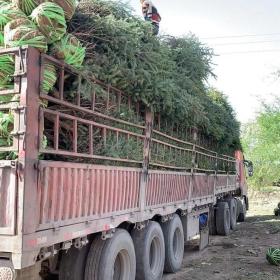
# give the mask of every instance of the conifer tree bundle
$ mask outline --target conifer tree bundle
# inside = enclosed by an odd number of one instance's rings
[[[56,69],[54,65],[50,63],[45,63],[44,66],[43,84],[43,89],[44,93],[48,93],[53,89],[55,84],[57,80],[57,73]]]
[[[225,149],[224,153],[232,154],[232,150],[240,148],[239,133],[239,126],[232,109],[222,94],[221,101],[217,102],[208,96],[210,90],[206,83],[209,77],[214,76],[212,72],[212,65],[213,50],[203,44],[193,35],[179,38],[170,36],[160,37],[153,36],[151,25],[135,16],[129,7],[117,1],[103,0],[81,0],[76,12],[69,25],[69,31],[79,39],[86,48],[86,56],[84,66],[85,70],[95,77],[118,88],[131,95],[135,100],[141,100],[145,105],[153,107],[155,114],[160,114],[162,122],[167,124],[165,130],[168,134],[176,125],[185,130],[195,126],[201,132]],[[231,119],[230,125],[225,121]]]
[[[27,45],[38,49],[41,52],[46,52],[48,47],[47,46],[47,41],[44,35],[36,28],[34,28],[30,26],[21,25],[12,31],[13,32],[6,37],[6,33],[5,36],[5,45],[8,47],[16,47],[23,46]]]
[[[0,56],[0,90],[7,89],[11,88],[13,86],[12,81],[13,83],[13,77],[15,70],[14,60],[12,56],[7,54]]]
[[[44,1],[42,0],[12,0],[13,3],[27,15],[30,15],[35,8]]]
[[[50,2],[52,2],[60,6],[64,11],[66,20],[71,20],[75,12],[76,6],[76,1],[74,0],[50,0]]]
[[[61,40],[53,44],[53,45],[50,50],[51,54],[55,57],[60,60],[62,60],[66,63],[76,68],[80,68],[82,65],[84,61],[85,55],[85,49],[80,42],[76,37],[70,34],[66,34]]]
[[[0,30],[3,30],[6,24],[12,20],[15,19],[21,18],[25,18],[26,16],[22,11],[13,4],[11,3],[5,3],[3,1],[1,5],[0,3]]]
[[[65,34],[66,32],[66,24],[65,15],[63,10],[61,7],[54,3],[48,2],[46,2],[41,4],[36,8],[34,9],[31,15],[32,20],[36,23],[39,29],[42,33],[42,34],[46,36],[47,39],[49,44],[53,43],[60,40]]]

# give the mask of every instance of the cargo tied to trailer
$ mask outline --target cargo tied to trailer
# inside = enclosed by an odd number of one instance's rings
[[[211,63],[212,51],[200,43],[196,37],[178,38],[171,37],[159,38],[154,36],[151,26],[132,14],[131,10],[122,4],[100,0],[81,1],[75,13],[75,1],[4,1],[0,2],[0,117],[0,278],[12,280],[31,280],[57,278],[61,280],[161,280],[164,272],[174,273],[181,269],[185,243],[199,236],[201,250],[209,244],[209,235],[228,235],[236,229],[237,221],[243,222],[249,207],[246,178],[253,175],[253,163],[244,159],[239,138],[239,124],[225,96],[217,90],[207,88],[204,83],[212,73]]]
[[[172,272],[179,270],[182,262],[184,242],[201,235],[201,248],[207,246],[209,234],[229,235],[231,229],[235,229],[237,220],[244,221],[248,205],[245,164],[242,152],[237,151],[234,157],[218,154],[199,145],[199,131],[195,128],[185,131],[186,139],[176,136],[176,129],[170,135],[161,131],[160,116],[155,114],[141,102],[135,102],[123,92],[98,80],[86,77],[67,65],[32,48],[1,49],[1,55],[14,56],[15,66],[14,85],[12,89],[2,91],[1,96],[13,95],[18,97],[16,102],[1,103],[1,112],[11,114],[12,118],[10,146],[1,147],[1,153],[14,153],[15,159],[1,161],[1,188],[0,255],[3,260],[1,269],[18,273],[17,279],[25,279],[26,274],[31,279],[40,273],[58,273],[61,279],[82,279],[80,275],[91,280],[94,274],[99,279],[115,279],[114,273],[120,273],[122,279],[155,279],[150,275],[157,275],[157,279],[161,278],[163,271]],[[59,75],[57,90],[46,93],[43,86],[44,66],[52,64]],[[122,119],[116,115],[125,105],[135,116],[135,122]],[[81,99],[81,91],[85,84],[92,89],[91,102]],[[66,94],[69,81],[76,86],[74,95]],[[95,87],[104,89],[98,92]]]

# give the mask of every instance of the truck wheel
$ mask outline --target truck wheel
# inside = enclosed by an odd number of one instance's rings
[[[216,211],[214,207],[212,205],[209,210],[209,222],[208,220],[209,234],[212,235],[217,235],[216,222],[216,213],[215,213]]]
[[[162,230],[164,235],[165,247],[165,262],[164,271],[168,273],[174,273],[180,270],[182,264],[184,253],[184,233],[182,223],[180,217],[176,214],[175,214],[173,219],[167,222],[162,224]]]
[[[59,279],[62,280],[84,280],[84,279],[86,260],[89,251],[90,245],[89,243],[87,246],[85,246],[80,249],[74,248],[76,247],[71,247],[68,251],[64,251],[62,254],[61,259],[59,270]]]
[[[239,213],[238,215],[237,222],[244,222],[246,218],[246,213],[247,213],[245,200],[243,198],[242,200],[238,199],[237,198],[237,203],[238,213]]]
[[[229,207],[227,202],[219,202],[217,206],[216,215],[216,221],[217,233],[220,235],[226,236],[229,234],[230,230],[230,212]]]
[[[128,232],[122,229],[118,229],[114,234],[113,237],[104,241],[99,238],[98,240],[94,241],[91,247],[88,255],[85,273],[85,280],[128,280],[135,279],[136,263],[134,247],[132,240]]]
[[[162,230],[160,226],[157,222],[151,221],[147,226],[147,227],[141,230],[134,229],[132,233],[132,238],[134,243],[136,255],[136,260],[137,264],[136,269],[136,280],[161,280],[162,278],[164,268],[165,256],[165,249],[164,238]]]
[[[230,227],[232,230],[236,230],[237,224],[237,203],[235,199],[233,198],[229,198],[224,201],[227,202],[229,206],[230,214]]]

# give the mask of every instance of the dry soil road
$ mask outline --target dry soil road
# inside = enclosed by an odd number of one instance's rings
[[[227,237],[211,237],[211,243],[209,247],[200,253],[196,251],[194,246],[187,245],[182,270],[178,273],[174,275],[165,275],[164,280],[235,280],[280,280],[280,267],[276,267],[269,265],[266,261],[265,256],[266,250],[270,247],[280,247],[280,217],[273,216],[273,210],[280,200],[280,190],[276,190],[272,193],[268,194],[251,193],[251,209],[246,222],[238,225],[238,230],[232,233]]]

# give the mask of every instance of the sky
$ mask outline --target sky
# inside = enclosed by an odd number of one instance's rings
[[[238,119],[243,123],[253,120],[256,114],[260,109],[260,101],[272,102],[274,94],[280,96],[280,83],[274,74],[280,67],[280,0],[237,0],[233,1],[225,0],[153,0],[154,5],[157,7],[162,17],[161,28],[161,32],[177,36],[182,36],[193,32],[204,43],[213,49],[216,55],[213,60],[214,64],[214,72],[218,78],[209,80],[209,85],[213,86],[222,91],[228,96],[230,102],[236,111]],[[139,0],[127,0],[134,8],[137,14],[141,15],[141,8]]]

